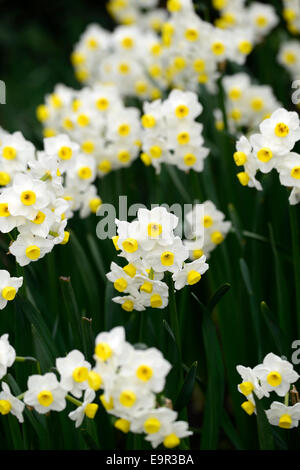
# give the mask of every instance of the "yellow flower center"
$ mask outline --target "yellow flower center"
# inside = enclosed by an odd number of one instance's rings
[[[89,202],[89,206],[92,213],[96,213],[98,209],[101,205],[102,203],[101,198],[97,197],[92,199]]]
[[[135,89],[138,95],[139,94],[143,94],[147,92],[148,86],[147,82],[143,81],[144,80],[140,80],[135,83]]]
[[[285,62],[288,64],[292,65],[293,64],[297,61],[297,59],[296,55],[292,52],[291,51],[287,51],[286,53],[285,51],[284,58],[283,56]]]
[[[111,166],[111,162],[108,160],[103,160],[103,161],[99,163],[98,168],[102,173],[106,173],[110,172],[112,167]]]
[[[7,217],[11,214],[10,213],[8,209],[8,204],[6,203],[0,203],[0,217]]]
[[[239,42],[238,47],[239,52],[241,52],[243,54],[247,55],[251,53],[253,47],[251,43],[249,41],[245,40]]]
[[[212,233],[211,238],[212,242],[216,244],[220,244],[224,239],[224,237],[220,231],[216,231]]]
[[[280,385],[282,381],[282,378],[280,373],[276,371],[271,371],[267,376],[267,381],[271,386],[276,387]]]
[[[233,157],[236,165],[239,166],[243,165],[245,164],[247,160],[247,156],[244,152],[238,151],[234,153]]]
[[[101,402],[103,406],[107,411],[113,409],[114,404],[113,402],[113,398],[111,397],[110,396],[109,401],[106,400],[104,394],[103,394],[99,397]]]
[[[186,61],[184,57],[178,56],[176,57],[175,57],[173,62],[174,66],[177,70],[183,70],[186,66]]]
[[[93,38],[89,38],[87,41],[87,45],[90,49],[94,49],[98,48],[98,43],[97,39]]]
[[[257,26],[259,27],[263,27],[267,25],[267,18],[265,16],[261,15],[259,17],[258,15],[255,21]]]
[[[198,272],[194,270],[190,270],[187,276],[187,281],[189,285],[193,285],[200,281],[201,278],[201,274]]]
[[[195,155],[191,153],[186,153],[188,154],[185,154],[183,158],[184,162],[187,166],[191,166],[195,164],[197,160],[197,159]]]
[[[202,59],[196,59],[193,63],[193,67],[196,72],[200,73],[204,71],[206,66],[206,64],[204,60]]]
[[[175,110],[175,113],[178,118],[181,119],[185,117],[189,114],[189,109],[186,105],[182,104],[183,105],[178,105]]]
[[[154,222],[150,223],[149,222],[147,229],[149,238],[150,237],[157,237],[161,235],[162,231],[162,225],[158,223]]]
[[[176,447],[180,444],[180,440],[177,436],[176,434],[172,433],[165,437],[163,443],[166,448],[172,448]]]
[[[12,407],[11,403],[7,400],[0,400],[0,413],[3,415],[5,415],[9,413]]]
[[[300,166],[296,166],[292,168],[291,172],[291,176],[296,179],[300,179]]]
[[[34,205],[36,201],[36,194],[32,191],[28,190],[22,192],[20,197],[21,201],[24,205],[29,206]]]
[[[177,135],[177,140],[180,145],[184,145],[188,144],[190,140],[190,136],[188,132],[187,131],[183,131]]]
[[[119,291],[119,292],[123,292],[126,288],[128,284],[127,285],[127,281],[123,278],[118,278],[114,283],[114,285],[115,289]]]
[[[172,266],[174,262],[174,255],[173,253],[169,251],[166,251],[161,254],[161,263],[165,266]]]
[[[93,142],[91,141],[86,141],[82,143],[81,147],[84,153],[90,154],[93,153],[95,146]]]
[[[233,120],[238,121],[241,119],[242,114],[240,109],[236,108],[234,109],[230,112],[230,116]]]
[[[125,74],[129,73],[130,69],[130,66],[126,63],[120,63],[118,67],[118,69],[121,74]]]
[[[147,434],[152,434],[156,433],[160,430],[161,426],[161,424],[159,420],[158,419],[154,417],[149,417],[144,423],[144,429]]]
[[[8,160],[12,160],[16,158],[17,154],[17,152],[15,148],[10,146],[7,146],[3,148],[2,152],[3,158],[7,159]]]
[[[134,42],[133,38],[129,37],[124,37],[121,42],[122,46],[126,49],[131,49],[133,47],[134,43]]]
[[[151,293],[153,289],[153,287],[152,283],[147,281],[148,282],[146,282],[140,287],[140,291],[147,293]]]
[[[291,416],[287,414],[284,414],[280,417],[278,426],[285,429],[289,429],[291,427],[292,421]]]
[[[130,390],[124,390],[120,395],[119,400],[121,404],[125,407],[132,407],[136,401],[136,396],[134,392]]]
[[[160,295],[158,294],[153,294],[150,299],[150,304],[152,308],[158,308],[162,306],[162,299]]]
[[[46,217],[46,216],[43,212],[39,211],[38,212],[35,218],[32,222],[38,225],[42,224],[44,221]]]
[[[155,126],[156,125],[156,121],[154,117],[155,116],[153,116],[149,114],[144,114],[146,115],[143,115],[141,120],[143,127],[147,128],[151,128]]]
[[[272,160],[273,155],[272,151],[268,148],[265,147],[261,149],[257,152],[257,157],[260,161],[264,162],[268,162],[271,158]]]
[[[56,94],[52,94],[50,97],[50,99],[51,103],[54,108],[60,108],[62,105],[62,101],[60,97]]]
[[[289,127],[284,123],[278,123],[275,128],[275,134],[279,137],[284,137],[288,135],[289,131]]]
[[[188,28],[185,32],[185,38],[189,41],[193,42],[197,40],[199,36],[199,34],[197,30],[193,28]]]
[[[105,361],[111,357],[113,353],[113,352],[109,344],[104,342],[96,344],[95,353],[98,359],[102,360],[100,361]]]
[[[96,391],[100,389],[102,382],[102,378],[99,374],[94,371],[89,371],[88,374],[88,379],[87,377],[89,387],[94,390]]]
[[[180,11],[182,6],[180,0],[168,0],[167,3],[167,9],[172,13]]]
[[[16,295],[16,290],[15,288],[11,286],[7,286],[2,289],[1,294],[4,299],[8,301],[10,301],[14,299]]]
[[[247,186],[249,182],[250,178],[248,174],[245,172],[240,172],[237,174],[237,178],[238,178],[240,183],[244,186]]]
[[[150,154],[152,158],[160,158],[162,154],[162,150],[160,146],[156,145],[154,146],[152,146],[149,150]]]
[[[251,415],[253,414],[255,409],[255,405],[250,401],[244,401],[241,406],[244,411],[249,415]]]
[[[37,397],[38,401],[42,406],[47,407],[51,405],[54,400],[53,396],[51,392],[47,390],[44,390],[40,392]]]
[[[120,136],[125,137],[129,135],[130,133],[130,126],[128,124],[124,123],[122,124],[118,127],[118,132]]]
[[[87,380],[88,378],[88,369],[85,367],[78,367],[74,369],[72,376],[75,382],[80,383],[81,383]]]
[[[78,174],[79,178],[84,180],[88,179],[92,177],[92,171],[90,167],[86,166],[78,169]]]
[[[27,257],[28,258],[32,260],[37,260],[40,256],[40,249],[38,246],[34,245],[33,245],[26,248],[25,253]]]
[[[134,305],[133,301],[129,300],[126,300],[122,305],[122,309],[128,312],[131,312],[133,310],[134,306]]]
[[[117,157],[121,162],[125,163],[129,161],[131,157],[130,152],[127,150],[120,150],[118,153]]]
[[[195,259],[199,259],[204,254],[203,250],[199,249],[195,249],[197,250],[193,250],[193,256]]]
[[[123,269],[127,275],[128,275],[133,278],[136,274],[136,270],[135,266],[129,263],[128,265],[127,263],[127,265],[123,267]]]
[[[36,113],[37,119],[41,122],[42,122],[46,121],[49,117],[50,115],[49,110],[46,105],[42,105],[44,104],[37,106]]]
[[[70,147],[64,146],[60,148],[58,152],[58,155],[61,160],[70,160],[72,156],[72,149]]]
[[[130,428],[130,423],[128,420],[121,418],[117,420],[116,420],[114,424],[114,427],[119,430],[126,434],[129,432]]]
[[[104,111],[108,109],[109,105],[109,100],[103,96],[96,101],[96,106],[100,111]]]
[[[212,226],[213,222],[213,221],[212,217],[211,217],[207,215],[203,217],[203,224],[205,228],[208,228]]]
[[[86,127],[89,123],[90,122],[90,118],[86,115],[84,114],[82,114],[77,117],[77,121],[78,125],[82,127]]]
[[[139,366],[136,372],[137,378],[142,381],[145,382],[149,381],[151,378],[153,374],[153,372],[152,368],[147,365],[143,365]]]
[[[117,242],[118,243],[119,236],[113,236],[112,239],[114,246],[117,251],[119,251],[120,247],[119,249]]]
[[[240,89],[235,87],[236,88],[231,88],[228,93],[229,98],[233,100],[236,100],[240,98],[242,93]]]
[[[138,250],[138,241],[133,238],[127,238],[122,244],[122,246],[125,252],[132,253],[133,253]]]
[[[6,186],[11,181],[11,177],[10,176],[7,172],[1,171],[0,172],[0,186]]]
[[[252,98],[251,105],[252,109],[256,111],[261,111],[261,110],[263,107],[264,103],[262,99],[258,97],[253,99]]]
[[[216,55],[222,55],[224,53],[225,49],[225,47],[223,43],[219,41],[217,41],[213,43],[211,47],[212,52]]]
[[[247,381],[246,382],[242,382],[239,386],[241,393],[245,395],[246,396],[250,395],[253,392],[254,388],[253,384],[251,382]]]
[[[87,404],[84,411],[86,416],[91,419],[94,419],[95,416],[99,407],[98,404],[92,403],[88,404]]]
[[[59,244],[63,245],[67,244],[69,240],[70,236],[70,232],[66,231],[64,231],[64,238],[62,242]]]

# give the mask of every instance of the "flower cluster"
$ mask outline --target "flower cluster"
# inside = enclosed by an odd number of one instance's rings
[[[122,267],[113,262],[111,266],[111,270],[106,277],[113,283],[116,290],[127,295],[113,298],[114,302],[119,303],[125,311],[137,310],[142,312],[146,307],[159,308],[165,308],[168,304],[169,291],[168,286],[163,280],[166,272],[172,273],[172,278],[175,283],[175,289],[179,290],[186,285],[192,285],[198,282],[209,267],[205,262],[206,259],[204,255],[190,263],[186,263],[189,253],[179,236],[175,236],[174,231],[178,224],[178,217],[168,211],[163,207],[156,207],[152,210],[138,209],[137,219],[132,222],[116,220],[118,235],[113,239],[116,249],[121,251],[120,256],[126,259],[128,264]]]
[[[167,406],[168,400],[161,397],[171,365],[156,348],[135,349],[125,338],[125,331],[123,327],[116,327],[109,332],[101,332],[96,338],[94,359],[96,364],[93,368],[79,350],[73,350],[65,356],[56,359],[56,374],[51,372],[29,376],[27,383],[27,390],[17,397],[12,394],[7,383],[3,381],[0,396],[0,414],[5,415],[10,413],[17,417],[20,423],[24,421],[23,412],[26,405],[40,414],[45,414],[51,411],[64,411],[68,401],[76,405],[76,409],[68,414],[69,418],[74,421],[76,427],[80,427],[85,417],[94,419],[100,405],[94,403],[96,392],[101,390],[100,401],[107,412],[117,418],[114,422],[114,426],[123,432],[143,433],[154,448],[161,444],[168,448],[178,447],[181,439],[192,434],[185,421],[177,421],[178,413]],[[8,369],[17,359],[15,349],[10,345],[7,334],[0,337],[0,380],[6,375]],[[83,397],[83,401],[78,400]]]
[[[299,402],[289,406],[290,397],[293,393],[290,393],[291,384],[294,384],[299,378],[298,373],[294,371],[292,364],[276,355],[272,353],[267,354],[262,363],[253,368],[241,366],[237,366],[237,372],[242,376],[242,382],[238,386],[238,390],[248,399],[241,404],[245,412],[250,415],[256,412],[256,408],[254,394],[259,400],[265,397],[270,397],[270,392],[274,392],[280,397],[285,397],[284,403],[277,401],[272,402],[270,409],[266,410],[266,414],[268,419],[271,424],[286,429],[297,427],[300,419],[300,404]]]
[[[180,170],[187,170],[192,169],[199,172],[203,170],[204,160],[210,151],[203,146],[203,142],[202,131],[203,127],[201,123],[195,121],[202,111],[202,106],[199,102],[195,93],[191,92],[183,92],[179,90],[173,90],[169,95],[167,99],[163,101],[159,100],[144,103],[144,114],[142,117],[142,123],[144,130],[141,137],[142,143],[142,153],[141,158],[146,165],[152,164],[158,173],[162,163],[172,164],[177,166]]]
[[[278,18],[273,6],[258,2],[252,2],[249,6],[245,6],[246,0],[213,0],[212,2],[215,9],[219,10],[220,16],[215,23],[220,28],[238,31],[245,28],[251,31],[252,35],[252,39],[254,43],[260,42],[278,23]]]
[[[261,183],[255,177],[258,170],[264,173],[268,173],[275,168],[279,174],[279,178],[282,185],[293,188],[292,189],[289,199],[290,204],[297,204],[300,200],[300,155],[292,151],[295,144],[300,138],[300,123],[298,114],[295,112],[289,112],[281,107],[275,111],[271,116],[263,121],[259,127],[260,133],[252,134],[249,140],[243,135],[236,143],[236,151],[234,154],[234,160],[237,166],[244,166],[244,171],[239,172],[237,176],[241,184],[245,186],[254,187],[260,191],[262,188]]]
[[[231,227],[231,221],[224,221],[225,215],[217,209],[213,202],[208,200],[200,204],[196,204],[190,212],[186,216],[186,224],[188,240],[184,240],[184,245],[189,251],[189,258],[195,260],[205,255],[207,259],[210,255],[210,254],[217,246],[223,242]]]
[[[228,60],[242,65],[255,44],[274,27],[278,20],[272,7],[257,3],[246,9],[241,1],[235,22],[232,13],[225,13],[236,26],[232,29],[224,29],[224,23],[219,22],[217,27],[202,19],[196,14],[192,0],[168,0],[167,5],[168,12],[161,9],[155,9],[140,16],[137,2],[112,0],[109,5],[109,10],[123,25],[117,26],[111,34],[96,24],[89,25],[75,46],[71,59],[75,69],[75,73],[79,81],[93,85],[97,83],[114,83],[123,95],[136,96],[142,99],[158,99],[169,87],[197,91],[199,84],[204,84],[213,93],[216,89],[216,81],[219,76],[219,66]],[[156,2],[139,2],[139,7],[154,7]]]
[[[37,113],[39,119],[43,122],[45,135],[55,135],[61,132],[65,133],[75,142],[79,145],[81,155],[79,164],[83,164],[89,170],[85,177],[77,179],[78,186],[82,188],[82,182],[92,182],[97,175],[101,177],[113,170],[131,165],[132,161],[138,156],[140,148],[140,135],[141,131],[140,114],[137,108],[124,106],[117,89],[113,86],[107,85],[96,86],[92,88],[86,87],[79,91],[57,84],[53,93],[47,96],[45,103],[38,108]],[[76,175],[77,168],[73,168]]]
[[[299,41],[295,40],[286,41],[280,46],[277,58],[279,63],[289,72],[293,80],[299,79],[300,75],[300,45]]]
[[[125,25],[131,25],[136,24],[147,29],[152,28],[154,31],[159,32],[164,21],[166,20],[167,14],[166,10],[157,7],[159,2],[158,0],[109,0],[107,7],[109,12],[116,22]]]
[[[229,130],[234,133],[243,128],[251,130],[256,128],[258,124],[280,106],[274,95],[271,87],[266,85],[253,85],[248,74],[242,72],[232,75],[228,75],[223,78],[222,83],[225,95],[225,108]],[[224,124],[221,111],[215,109],[215,124],[217,129],[221,130],[224,128]]]
[[[69,232],[65,230],[68,218],[72,216],[74,210],[80,210],[80,214],[84,216],[96,211],[102,201],[97,195],[96,188],[91,184],[96,176],[95,163],[92,158],[80,153],[80,147],[78,143],[72,142],[66,134],[60,134],[54,137],[44,138],[44,151],[36,151],[32,143],[26,140],[19,131],[12,134],[2,132],[0,144],[0,184],[2,188],[0,192],[0,232],[8,233],[17,228],[19,233],[17,239],[10,244],[9,251],[16,257],[17,261],[22,267],[41,258],[52,250],[55,245],[68,243],[69,237]]]
[[[296,35],[300,33],[300,8],[299,1],[297,0],[283,0],[283,16],[287,24],[287,28],[292,34],[296,34]]]

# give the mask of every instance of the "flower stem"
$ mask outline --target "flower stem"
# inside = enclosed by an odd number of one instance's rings
[[[81,406],[82,404],[82,402],[69,395],[65,395],[67,396],[65,398],[70,402],[77,406]]]

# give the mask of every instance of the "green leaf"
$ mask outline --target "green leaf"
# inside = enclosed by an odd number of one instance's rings
[[[274,450],[275,448],[271,426],[268,420],[266,413],[260,400],[253,394],[255,400],[257,416],[257,425],[258,433],[260,448],[262,450]]]
[[[232,286],[228,283],[226,283],[219,287],[219,288],[214,294],[210,301],[209,300],[208,309],[211,313],[220,301],[222,298],[228,291],[231,287]]]
[[[282,355],[285,349],[283,345],[286,340],[286,336],[284,332],[282,331],[278,325],[267,304],[263,301],[262,303],[261,301],[261,311],[269,331],[270,332],[276,346],[279,354]]]
[[[235,428],[232,423],[225,409],[223,408],[221,421],[222,427],[225,433],[237,450],[243,450],[246,448],[245,447],[241,440],[239,433]]]
[[[187,405],[191,397],[193,390],[196,378],[197,368],[198,364],[196,360],[192,365],[188,372],[183,384],[183,385],[179,393],[174,406],[174,409],[178,411],[179,412]]]

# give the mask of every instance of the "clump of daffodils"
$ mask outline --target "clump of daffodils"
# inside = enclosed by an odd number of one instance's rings
[[[237,372],[241,375],[242,381],[238,386],[238,391],[245,396],[245,400],[241,405],[245,412],[249,415],[256,413],[256,408],[254,394],[259,400],[265,397],[270,397],[270,393],[274,392],[280,397],[284,397],[284,402],[276,401],[271,403],[270,409],[266,410],[266,414],[269,421],[272,425],[287,429],[293,428],[298,426],[300,418],[300,403],[298,402],[290,406],[290,401],[294,401],[291,387],[299,378],[298,373],[293,369],[293,365],[289,362],[272,353],[267,354],[262,363],[253,368],[241,366],[237,366]]]
[[[253,2],[248,6],[246,5],[246,0],[212,0],[213,7],[218,10],[221,16],[214,23],[220,28],[237,32],[241,29],[245,28],[253,33],[252,39],[253,43],[259,43],[278,23],[278,19],[274,7],[260,2]]]
[[[298,40],[291,40],[283,42],[280,47],[277,58],[278,62],[289,72],[293,80],[299,79],[300,75],[300,44]]]
[[[225,109],[228,125],[230,132],[235,133],[242,129],[252,130],[256,128],[258,124],[280,106],[273,92],[272,87],[265,85],[258,85],[252,84],[248,74],[241,72],[233,75],[226,75],[222,80],[225,96]],[[217,129],[222,130],[224,126],[222,114],[220,110],[215,110],[215,124]]]
[[[199,102],[196,94],[192,92],[185,92],[178,90],[173,90],[169,95],[167,99],[163,101],[159,100],[144,103],[144,113],[141,120],[144,129],[141,137],[142,143],[142,153],[141,158],[146,165],[152,164],[159,173],[162,162],[176,166],[180,169],[186,171],[190,169],[201,172],[204,166],[204,159],[208,156],[209,150],[203,146],[204,140],[202,134],[203,125],[195,120],[201,113],[203,108]]]
[[[89,25],[78,41],[71,56],[77,78],[83,83],[92,85],[110,82],[116,85],[123,96],[136,96],[142,99],[157,99],[170,88],[179,88],[185,90],[197,91],[200,83],[213,92],[217,90],[216,81],[220,75],[219,68],[228,60],[239,64],[243,64],[257,42],[272,29],[277,22],[273,8],[256,3],[256,8],[241,8],[237,16],[239,20],[233,29],[224,29],[224,25],[215,26],[199,17],[195,10],[192,0],[168,0],[167,10],[157,9],[139,14],[136,2],[122,2],[114,0],[109,3],[109,9],[115,18],[124,23],[112,32],[108,32],[96,24]],[[153,7],[155,2],[139,2],[139,6]],[[248,21],[250,12],[252,21]]]
[[[112,425],[124,433],[131,432],[144,435],[154,448],[162,444],[167,448],[178,447],[181,439],[193,434],[188,429],[188,422],[177,420],[179,414],[170,407],[170,402],[163,395],[167,375],[171,369],[171,365],[157,348],[136,349],[126,341],[124,327],[117,327],[108,332],[103,332],[97,335],[95,343],[94,366],[90,364],[79,350],[73,350],[65,356],[56,359],[56,372],[32,375],[28,378],[26,391],[17,397],[12,394],[6,382],[2,381],[2,390],[0,394],[0,414],[5,415],[12,413],[22,424],[24,420],[23,413],[25,405],[39,414],[46,414],[52,411],[61,412],[67,407],[67,401],[77,407],[67,415],[75,424],[76,428],[80,427],[86,417],[92,420],[96,415],[100,403],[112,417]],[[12,366],[17,359],[23,360],[27,358],[17,358],[14,348],[10,345],[7,334],[0,337],[0,379],[4,379],[8,368]]]
[[[81,176],[85,177],[76,179],[82,187],[82,181],[89,182],[93,181],[97,175],[101,177],[116,169],[129,166],[138,155],[140,148],[140,134],[141,130],[140,119],[140,114],[137,108],[124,106],[118,91],[114,86],[106,85],[97,85],[92,88],[86,87],[79,91],[57,84],[52,94],[46,96],[45,104],[41,105],[37,110],[37,115],[44,127],[44,132],[46,136],[62,133],[68,135],[71,140],[77,143],[80,154],[78,165],[88,168],[87,173]],[[76,174],[79,168],[75,167],[72,171]],[[84,207],[82,212],[86,212]]]
[[[283,0],[283,11],[282,13],[285,20],[286,21],[288,30],[293,34],[297,35],[300,34],[300,6],[298,0]]]
[[[159,32],[163,23],[167,16],[166,10],[158,7],[159,0],[109,0],[107,7],[109,12],[116,22],[125,25],[132,25],[137,24],[146,28],[150,28],[157,32]]]
[[[21,267],[38,260],[51,251],[55,245],[68,243],[69,233],[66,229],[67,221],[73,214],[73,210],[80,210],[81,216],[87,216],[90,212],[95,212],[101,203],[95,187],[92,184],[96,176],[95,162],[92,158],[80,153],[80,147],[78,143],[72,142],[66,134],[62,134],[44,139],[44,151],[37,151],[31,142],[27,141],[19,131],[12,134],[2,132],[0,144],[0,233],[10,233],[16,228],[19,236],[9,245],[9,252],[16,257],[17,262]]]
[[[256,134],[252,134],[248,140],[244,135],[236,142],[236,151],[234,154],[234,160],[237,166],[243,167],[244,171],[240,171],[237,176],[241,184],[245,186],[254,187],[260,191],[262,188],[261,184],[256,178],[256,174],[258,170],[263,173],[268,173],[274,169],[278,172],[281,184],[292,189],[289,199],[290,204],[297,204],[300,200],[300,155],[292,151],[294,146],[300,139],[300,123],[298,114],[295,112],[289,112],[283,108],[279,108],[268,118],[263,121],[259,127],[260,132]]]
[[[189,258],[195,260],[200,259],[204,254],[207,259],[213,250],[224,241],[224,240],[231,228],[231,221],[224,221],[225,215],[217,209],[213,202],[208,200],[200,204],[196,204],[190,212],[186,216],[185,222],[188,239],[184,241],[184,245],[189,251]]]
[[[111,270],[106,277],[113,283],[116,290],[124,295],[113,298],[113,301],[120,304],[124,310],[129,312],[133,310],[143,311],[147,307],[164,309],[168,304],[169,293],[168,284],[163,280],[167,272],[172,273],[172,280],[174,281],[176,290],[182,289],[186,285],[193,285],[200,281],[201,277],[209,268],[204,255],[189,264],[186,261],[190,253],[180,237],[175,235],[174,231],[178,224],[178,217],[168,211],[163,207],[157,207],[151,210],[139,209],[137,215],[137,219],[130,223],[126,221],[120,221],[116,219],[117,229],[117,235],[113,239],[115,247],[120,252],[119,256],[125,259],[127,264],[122,267],[112,261]]]

